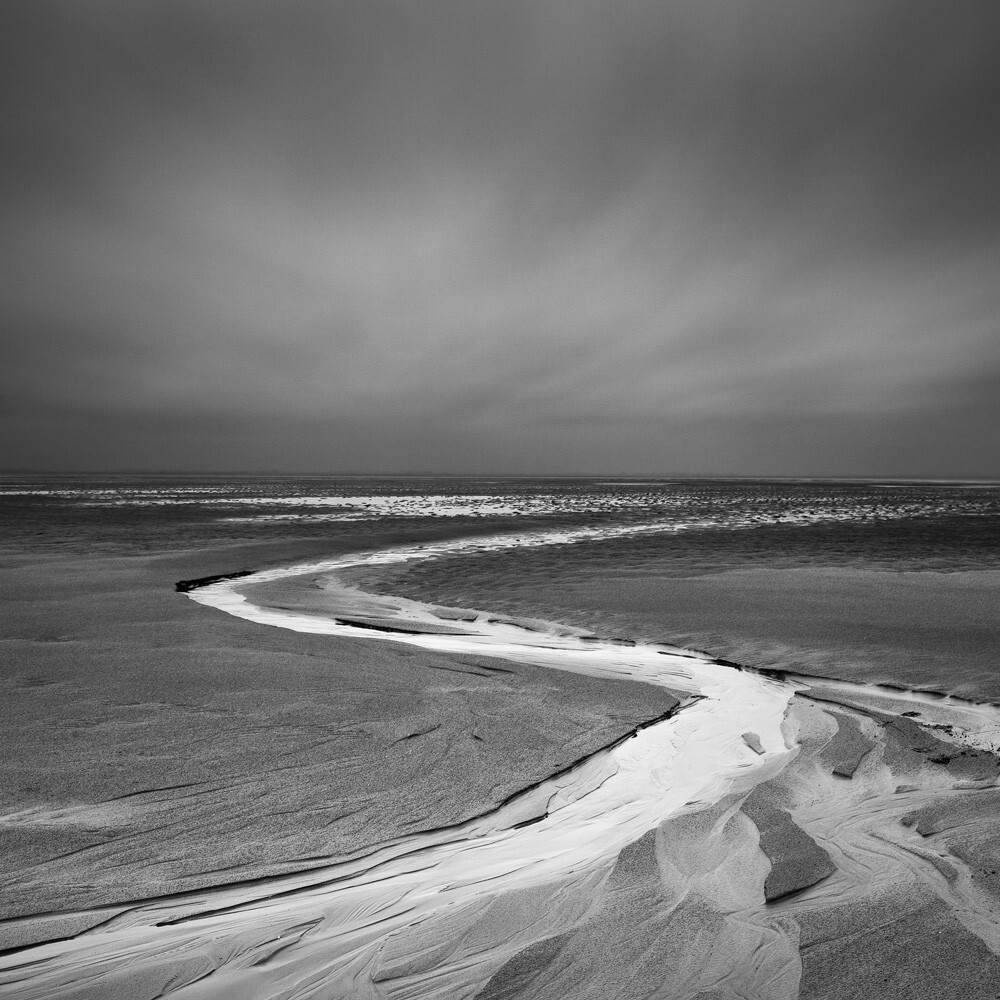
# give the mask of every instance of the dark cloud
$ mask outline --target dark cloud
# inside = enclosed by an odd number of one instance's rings
[[[7,360],[0,375],[8,466],[495,470],[1000,475],[995,388],[1000,367],[997,281],[1000,155],[1000,9],[993,3],[804,2],[800,0],[590,3],[68,3],[12,1],[0,12],[0,184],[4,198],[0,308]]]

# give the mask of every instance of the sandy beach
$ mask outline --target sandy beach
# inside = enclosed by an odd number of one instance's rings
[[[676,704],[667,692],[469,657],[462,661],[365,638],[337,641],[253,626],[229,616],[208,614],[175,589],[176,581],[247,564],[290,561],[323,546],[286,543],[190,553],[123,557],[8,553],[2,573],[4,662],[0,767],[0,842],[4,859],[0,880],[0,948],[63,934],[89,922],[79,911],[210,885],[259,878],[354,856],[414,831],[461,821],[622,736]]]
[[[995,997],[1000,975],[1000,899],[994,858],[1000,829],[1000,710],[986,704],[891,686],[742,669],[674,647],[605,641],[576,629],[363,593],[337,582],[349,545],[318,559],[272,552],[272,570],[167,594],[163,584],[244,568],[238,558],[220,566],[219,553],[112,563],[84,597],[63,597],[102,660],[114,643],[108,631],[125,587],[147,595],[133,606],[147,620],[141,681],[147,701],[121,701],[102,721],[85,719],[90,743],[44,762],[45,803],[6,812],[3,828],[31,861],[10,878],[0,996],[142,996],[599,997]],[[156,722],[135,716],[135,706],[155,704],[156,637],[168,624],[187,640],[167,645],[158,666],[198,681],[198,658],[213,657],[207,689],[191,688],[192,702],[211,714],[210,733],[170,725],[174,741],[148,753]],[[131,757],[114,778],[93,776],[113,744]],[[59,562],[49,570],[70,588],[74,566]],[[219,650],[230,651],[232,676],[218,669]],[[243,749],[235,761],[225,754],[226,737]],[[121,669],[106,680],[125,695]],[[50,635],[46,646],[84,640]],[[280,676],[263,665],[281,655]],[[136,622],[119,625],[135,643]],[[109,621],[94,618],[104,600]]]

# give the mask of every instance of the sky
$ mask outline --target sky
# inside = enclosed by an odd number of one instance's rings
[[[544,0],[191,2],[4,0],[0,23],[0,469],[702,475],[1000,477],[1000,3],[867,0]]]

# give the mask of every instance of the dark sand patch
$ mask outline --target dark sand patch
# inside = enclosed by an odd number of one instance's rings
[[[820,760],[831,769],[833,773],[848,778],[852,778],[862,759],[874,748],[874,744],[863,733],[858,723],[844,712],[827,711],[836,720],[838,728],[836,733],[820,753]]]
[[[884,747],[884,762],[901,775],[912,775],[927,763],[945,768],[956,780],[976,785],[995,782],[1000,775],[1000,757],[993,751],[965,745],[957,740],[954,726],[923,721],[919,711],[907,711],[897,714],[884,710],[889,699],[882,698],[880,689],[871,688],[859,692],[855,696],[821,683],[810,684],[808,692],[797,696],[811,701],[849,708],[872,719],[880,724],[879,744]],[[841,713],[828,709],[828,714],[839,717]],[[934,692],[922,692],[933,698]]]
[[[1000,900],[1000,806],[995,805],[991,816],[981,818],[978,824],[954,833],[947,834],[945,838],[950,852],[966,865],[976,886],[990,895],[996,900]]]
[[[568,933],[543,939],[528,946],[504,964],[491,978],[484,989],[476,994],[476,1000],[503,1000],[523,996],[528,989],[558,957],[569,937]]]
[[[914,827],[918,833],[925,837],[940,833],[961,829],[974,825],[986,824],[1000,827],[1000,788],[974,791],[964,791],[940,797],[933,803],[907,813],[902,819],[904,825]]]
[[[800,951],[802,961],[801,1000],[940,1000],[946,996],[967,1000],[996,1000],[1000,975],[1000,958],[953,916],[947,905],[927,891],[911,889],[872,899],[797,916],[801,928]]]
[[[0,952],[18,949],[37,943],[68,939],[102,924],[125,911],[127,906],[85,911],[0,920]]]
[[[883,725],[885,761],[896,772],[909,773],[926,762],[945,767],[955,778],[974,782],[993,781],[1000,775],[1000,759],[993,753],[971,747],[962,747],[937,737],[925,726],[911,718],[869,710],[869,714]]]
[[[784,798],[784,790],[772,781],[757,785],[746,798],[741,808],[757,827],[760,833],[760,847],[771,863],[771,870],[766,879],[764,888],[766,901],[771,902],[816,884],[831,875],[836,869],[828,854],[795,823],[788,811],[779,804]]]

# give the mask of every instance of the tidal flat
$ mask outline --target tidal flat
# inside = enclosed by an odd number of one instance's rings
[[[781,565],[714,566],[711,573],[682,573],[656,547],[691,527],[617,513],[575,486],[573,515],[547,519],[536,489],[530,518],[468,517],[473,491],[435,503],[460,517],[325,521],[242,520],[247,505],[162,504],[104,513],[59,502],[5,539],[2,576],[4,668],[0,842],[3,848],[0,994],[21,997],[789,997],[995,997],[999,976],[1000,711],[988,701],[991,573],[958,543],[963,567],[952,573],[836,565]],[[673,623],[731,646],[684,645]],[[915,668],[882,652],[908,649],[928,651]],[[621,546],[647,553],[643,566],[621,562]],[[746,548],[746,519],[741,512],[732,549]],[[946,671],[948,650],[964,671]]]
[[[617,738],[676,703],[662,690],[560,674],[527,665],[510,666],[396,648],[372,639],[331,640],[259,627],[202,609],[174,590],[176,582],[232,566],[287,561],[303,551],[301,543],[127,556],[6,553],[2,573],[4,666],[0,737],[0,938],[5,946],[63,930],[59,914],[266,876],[354,856],[413,831],[458,822]],[[34,929],[23,921],[35,914],[47,915]]]

